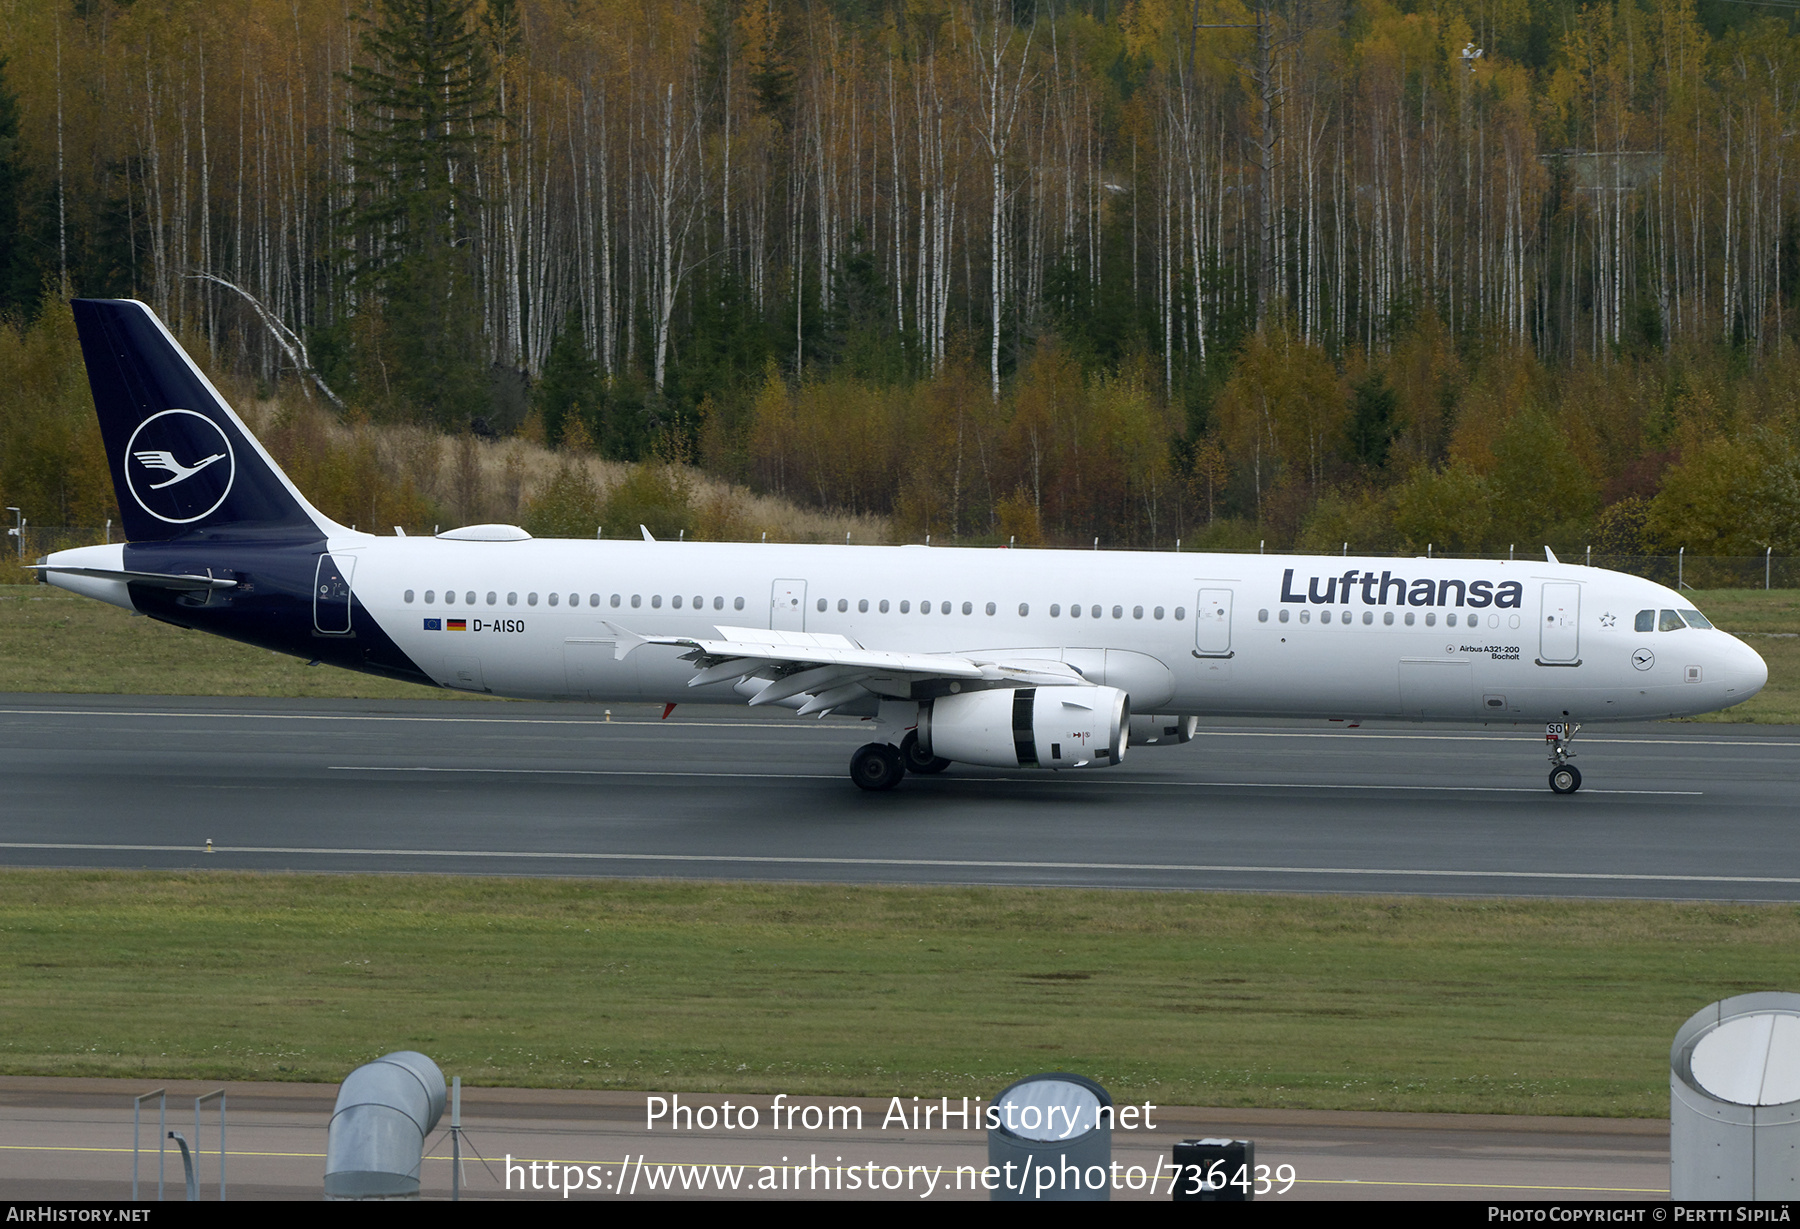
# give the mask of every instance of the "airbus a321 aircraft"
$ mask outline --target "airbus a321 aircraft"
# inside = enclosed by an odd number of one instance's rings
[[[1582,783],[1568,747],[1579,724],[1697,714],[1743,702],[1767,681],[1759,654],[1713,626],[1680,593],[1631,576],[1544,559],[1513,561],[653,542],[536,539],[512,525],[473,525],[425,538],[355,532],[312,508],[148,307],[138,301],[76,300],[74,311],[128,542],[56,552],[39,563],[46,582],[164,621],[325,663],[432,686],[543,700],[736,703],[869,719],[871,737],[849,763],[856,785],[875,791],[955,763],[1058,770],[1119,764],[1129,747],[1188,742],[1200,717],[1286,717],[1545,724],[1554,792],[1572,795]]]

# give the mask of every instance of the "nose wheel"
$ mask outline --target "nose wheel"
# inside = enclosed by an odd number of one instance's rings
[[[1546,725],[1546,741],[1548,745],[1551,768],[1548,780],[1553,792],[1564,795],[1574,794],[1581,787],[1582,776],[1578,768],[1567,762],[1573,755],[1571,747],[1574,736],[1580,727],[1576,722],[1553,722]]]

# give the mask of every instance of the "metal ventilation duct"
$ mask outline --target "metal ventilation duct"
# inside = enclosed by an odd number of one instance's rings
[[[421,1052],[399,1051],[355,1069],[342,1083],[329,1127],[324,1195],[327,1200],[417,1199],[420,1194],[420,1177],[424,1140],[442,1116],[446,1099],[446,1081],[437,1065]]]

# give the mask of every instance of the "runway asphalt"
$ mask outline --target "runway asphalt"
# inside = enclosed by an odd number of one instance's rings
[[[1076,885],[1130,888],[1800,901],[1793,781],[1800,780],[1800,728],[1716,724],[1589,727],[1576,743],[1587,784],[1572,798],[1550,794],[1541,730],[1266,722],[1207,725],[1188,746],[1134,748],[1120,767],[1046,773],[956,767],[937,777],[909,777],[889,795],[860,792],[847,780],[847,757],[867,737],[855,722],[683,707],[665,722],[653,706],[588,706],[484,702],[304,701],[0,694],[0,773],[8,784],[0,824],[0,865],[710,878],[845,882]]]

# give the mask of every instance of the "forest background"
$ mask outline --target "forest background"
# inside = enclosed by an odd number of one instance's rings
[[[732,492],[747,489],[864,520],[895,540],[1303,549],[1482,551],[1592,546],[1604,554],[1800,555],[1800,148],[1800,43],[1793,6],[1737,0],[458,0],[0,0],[0,495],[40,525],[97,525],[116,513],[64,297],[133,296],[148,302],[268,434],[274,452],[328,513],[369,527],[517,518],[538,533],[744,535],[768,530]],[[821,520],[788,536],[838,534],[843,522]]]

